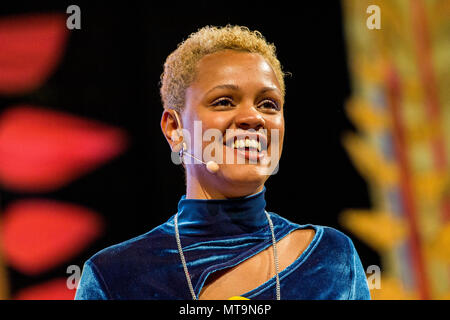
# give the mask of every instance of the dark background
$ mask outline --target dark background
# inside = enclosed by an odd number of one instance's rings
[[[34,3],[0,5],[0,16],[15,14],[41,12],[65,12],[68,5],[77,4],[81,9],[81,30],[72,30],[64,56],[57,69],[43,86],[27,95],[11,98],[0,98],[0,108],[20,103],[29,103],[97,120],[123,129],[128,133],[130,145],[125,153],[61,189],[36,196],[80,204],[92,209],[101,214],[106,222],[104,234],[67,264],[35,277],[26,276],[9,268],[12,292],[56,276],[65,277],[67,266],[73,264],[82,265],[86,259],[102,248],[137,236],[164,222],[176,212],[178,199],[185,193],[183,170],[171,163],[169,147],[161,132],[159,124],[162,112],[158,84],[165,59],[189,34],[206,25],[238,24],[260,31],[269,42],[275,43],[279,59],[285,70],[293,74],[286,79],[287,93],[285,107],[286,135],[279,172],[266,182],[267,209],[300,224],[310,223],[330,226],[339,229],[351,237],[360,255],[364,268],[373,264],[380,265],[379,256],[338,223],[339,214],[346,208],[370,208],[370,203],[366,183],[356,171],[341,144],[342,133],[355,130],[344,113],[344,103],[351,94],[340,1],[287,3],[273,1],[270,5],[259,2],[230,2],[200,1],[182,4],[167,1],[163,4],[140,2],[101,2],[61,1],[57,4]],[[2,190],[2,209],[13,201],[34,195]]]

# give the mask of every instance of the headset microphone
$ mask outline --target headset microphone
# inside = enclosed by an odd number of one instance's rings
[[[219,165],[214,161],[209,161],[205,163],[205,162],[199,159],[186,151],[187,149],[186,143],[184,141],[181,143],[179,143],[173,147],[173,152],[177,152],[180,154],[180,158],[183,159],[184,155],[186,155],[200,162],[206,166],[206,168],[210,173],[215,174],[219,169]],[[173,137],[171,137],[173,141],[177,141],[181,138],[184,138],[182,134],[181,125],[181,123],[177,113],[174,109],[174,113],[177,120],[179,129],[176,130],[178,131],[173,131],[172,136]]]
[[[199,159],[191,154],[187,152],[183,151],[180,156],[187,155],[195,159],[203,164],[205,164],[207,170],[211,173],[215,174],[219,169],[219,165],[214,161],[209,161],[205,163],[205,162]]]

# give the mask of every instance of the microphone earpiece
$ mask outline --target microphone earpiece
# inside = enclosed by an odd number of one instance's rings
[[[173,130],[171,135],[171,139],[173,142],[177,142],[179,143],[175,144],[172,148],[172,151],[178,153],[179,153],[184,146],[183,147],[184,142],[179,142],[180,138],[180,137],[176,130]]]
[[[209,161],[206,163],[191,154],[187,152],[187,147],[185,142],[183,141],[184,142],[180,142],[173,146],[172,151],[174,152],[178,152],[180,156],[181,159],[183,159],[184,155],[190,156],[190,157],[195,159],[203,164],[205,164],[206,168],[210,173],[215,174],[219,169],[219,165],[214,161]],[[180,129],[176,129],[178,130],[173,130],[171,134],[171,140],[175,142],[180,140],[181,139],[183,140],[182,130]],[[177,120],[179,127],[180,128],[181,128],[181,124],[180,120],[176,111],[174,109],[175,116]]]
[[[180,153],[180,157],[186,155],[200,162],[206,166],[206,168],[210,173],[215,174],[219,169],[219,165],[214,161],[209,161],[206,163],[189,153],[185,151],[181,150]]]

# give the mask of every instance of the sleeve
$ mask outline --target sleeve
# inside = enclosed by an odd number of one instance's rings
[[[75,296],[75,300],[107,300],[110,296],[107,289],[106,285],[97,268],[89,259],[84,265],[81,278],[79,282],[77,290]]]
[[[371,298],[366,276],[365,272],[358,254],[354,245],[350,238],[349,239],[351,247],[352,256],[351,258],[353,266],[352,271],[353,278],[351,290],[349,297],[349,300],[371,300]]]

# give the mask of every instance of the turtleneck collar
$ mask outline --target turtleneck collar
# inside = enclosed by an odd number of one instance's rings
[[[178,221],[181,234],[185,236],[209,236],[214,238],[222,236],[230,236],[256,232],[268,226],[268,222],[265,213],[265,208],[266,202],[264,197],[266,189],[263,186],[263,190],[255,194],[240,198],[224,199],[213,199],[209,200],[201,199],[186,199],[186,195],[182,196],[178,204]]]

